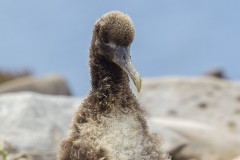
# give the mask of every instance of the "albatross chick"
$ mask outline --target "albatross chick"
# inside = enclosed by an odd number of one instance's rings
[[[58,156],[59,160],[167,160],[168,156],[163,153],[160,149],[160,141],[157,136],[149,133],[148,127],[144,117],[145,113],[130,88],[128,75],[132,79],[138,91],[141,89],[141,79],[131,60],[130,51],[130,46],[134,39],[135,32],[132,21],[128,15],[117,11],[112,11],[102,16],[96,23],[93,31],[93,35],[90,48],[90,67],[91,83],[92,89],[87,97],[83,102],[78,110],[74,115],[69,136],[61,142]]]

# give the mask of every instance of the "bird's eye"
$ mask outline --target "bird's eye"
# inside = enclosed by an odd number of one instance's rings
[[[108,44],[109,43],[109,39],[105,37],[105,38],[102,39],[102,40],[104,44]]]

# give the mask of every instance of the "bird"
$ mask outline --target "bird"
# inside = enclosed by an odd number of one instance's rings
[[[89,61],[91,81],[91,90],[86,98],[78,109],[74,114],[70,127],[69,136],[61,141],[58,156],[58,160],[168,160],[169,156],[161,150],[161,140],[158,135],[150,133],[145,117],[146,113],[138,101],[130,86],[130,77],[139,92],[141,90],[142,82],[140,75],[133,63],[130,54],[130,48],[135,36],[135,30],[131,18],[125,13],[118,11],[112,11],[105,14],[95,22],[90,48],[89,46]]]

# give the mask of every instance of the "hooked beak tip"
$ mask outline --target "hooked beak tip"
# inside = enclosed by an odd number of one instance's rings
[[[141,90],[142,85],[142,81],[140,75],[139,75],[137,76],[135,77],[137,78],[132,78],[136,87],[138,92],[142,91]]]

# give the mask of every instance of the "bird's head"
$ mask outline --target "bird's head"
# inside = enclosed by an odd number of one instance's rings
[[[98,54],[99,54],[105,57],[106,59],[115,63],[119,66],[130,76],[134,83],[138,91],[138,93],[141,89],[141,78],[139,74],[131,61],[130,50],[131,43],[133,42],[135,33],[134,28],[132,21],[129,16],[125,14],[118,11],[113,11],[104,15],[96,22],[94,30],[95,40],[94,44],[98,49]]]

